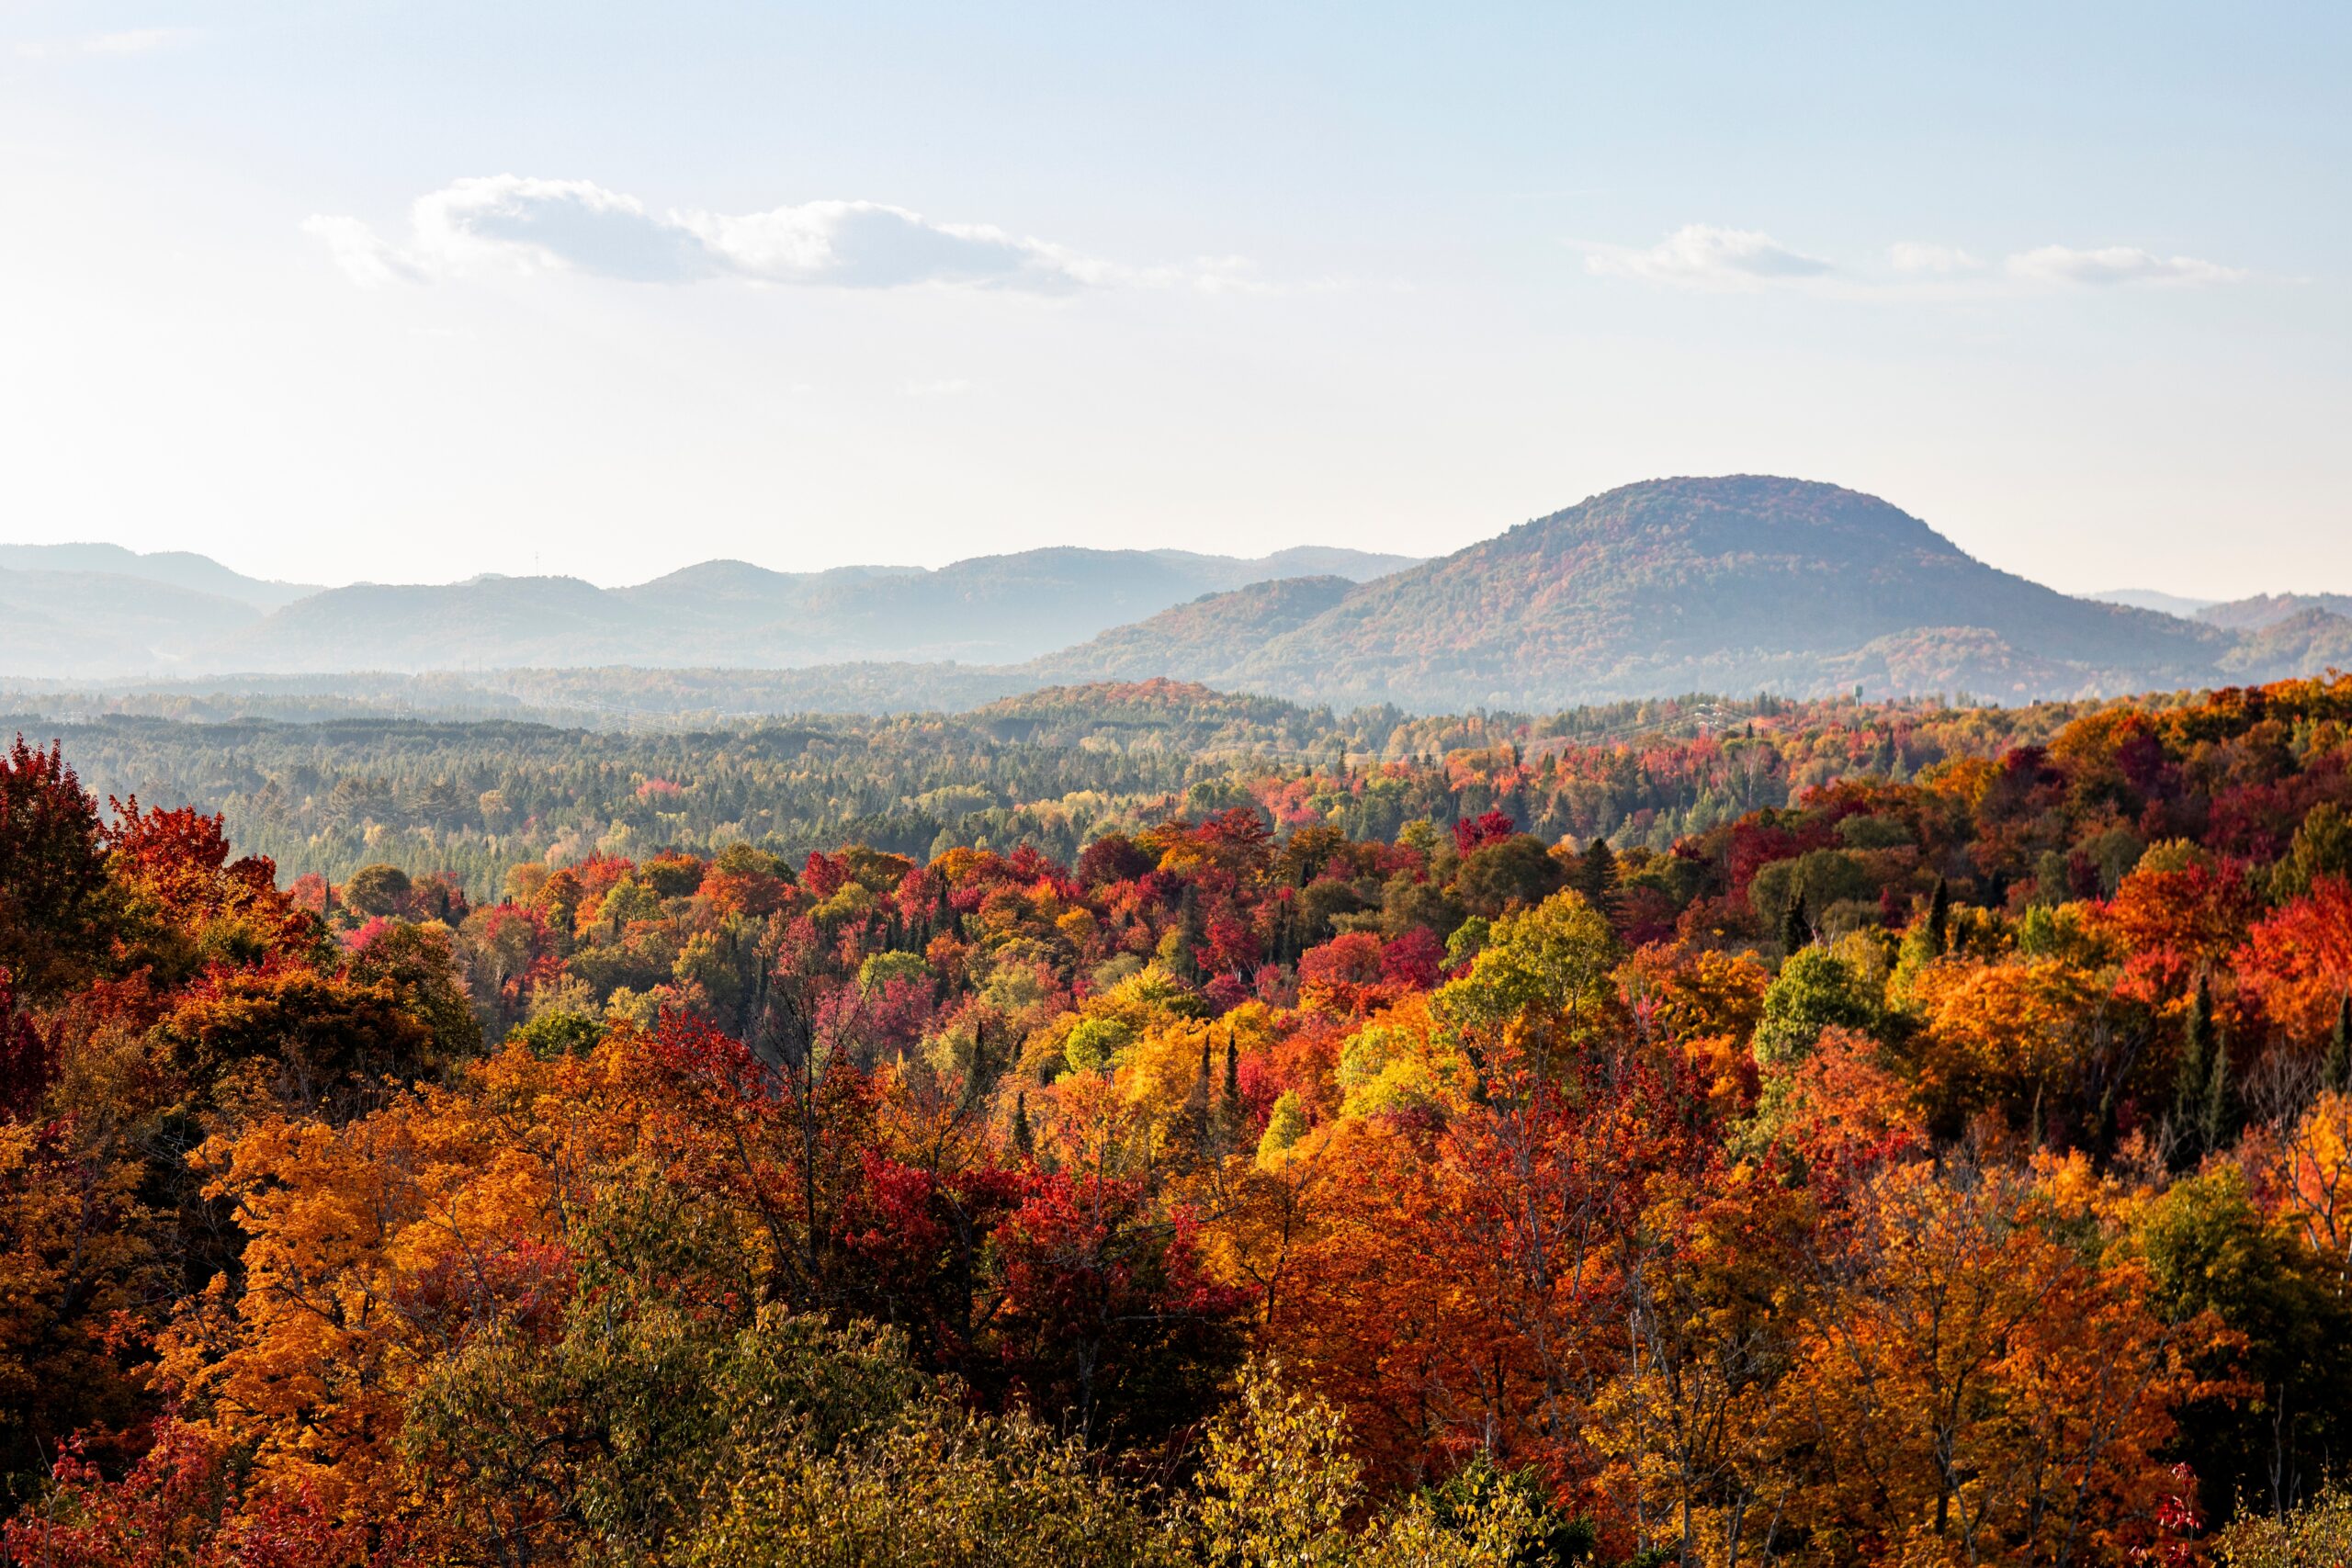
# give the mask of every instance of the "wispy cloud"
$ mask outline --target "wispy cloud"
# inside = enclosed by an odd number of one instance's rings
[[[42,60],[93,56],[141,54],[185,45],[196,38],[196,30],[188,28],[153,28],[82,35],[54,39],[18,41],[13,49],[18,58]]]
[[[1188,286],[1218,292],[1250,287],[1244,266],[1228,258],[1176,268],[1130,268],[992,226],[934,220],[910,209],[870,201],[820,200],[742,215],[681,209],[656,214],[636,197],[586,182],[501,175],[461,179],[413,203],[410,238],[397,246],[356,218],[320,215],[303,223],[353,281],[365,286],[458,276],[476,270],[565,271],[645,283],[677,284],[728,277],[774,285],[815,285],[864,289],[933,285],[1052,292],[1110,285]]]
[[[2198,285],[2239,282],[2249,276],[2247,271],[2188,256],[2163,256],[2137,247],[2115,246],[2086,250],[2050,244],[2009,256],[2007,270],[2015,276],[2038,282],[2100,287],[2128,284]]]
[[[1991,298],[2051,286],[2104,287],[2136,284],[2186,286],[2234,283],[2253,276],[2248,270],[2183,255],[2167,256],[2128,245],[2085,249],[2052,244],[2008,254],[1996,269],[1977,254],[1953,244],[1907,240],[1888,244],[1882,257],[1849,265],[1799,251],[1761,231],[1695,224],[1683,227],[1647,249],[1584,242],[1587,271],[1598,276],[1713,291],[1751,291],[1772,287],[1801,287],[1809,292],[1844,298],[1911,299]]]
[[[1887,254],[1889,265],[1897,272],[1916,276],[1955,276],[1981,271],[1985,265],[1980,258],[1959,247],[1924,242],[1904,241],[1889,245]]]
[[[1747,289],[1822,276],[1835,270],[1829,262],[1792,250],[1764,232],[1696,224],[1685,226],[1647,249],[1587,244],[1586,268],[1593,274],[1703,289]]]
[[[332,258],[351,281],[365,288],[395,282],[421,280],[422,271],[381,239],[368,224],[355,218],[314,216],[302,222],[302,231],[322,242]]]

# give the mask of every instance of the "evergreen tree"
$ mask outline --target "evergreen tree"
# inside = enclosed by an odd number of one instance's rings
[[[1211,1126],[1210,1034],[1204,1029],[1194,1083],[1184,1104],[1184,1122],[1196,1149],[1206,1151]]]
[[[2211,997],[2209,977],[2200,975],[2184,1022],[2175,1089],[2172,1121],[2175,1130],[2186,1142],[2192,1131],[2200,1128],[2202,1102],[2210,1091],[2210,1065],[2207,1058],[2210,1042]]]
[[[1025,1162],[1034,1161],[1035,1155],[1034,1134],[1026,1111],[1026,1096],[1024,1090],[1016,1094],[1012,1128],[1012,1145],[1019,1157]]]
[[[974,1026],[972,1048],[969,1066],[967,1071],[961,1099],[961,1104],[967,1108],[978,1100],[994,1076],[994,1066],[989,1059],[985,1020],[977,1020]]]
[[[1939,957],[1945,953],[1949,945],[1950,895],[1947,882],[1940,874],[1935,883],[1928,916],[1928,937],[1930,955]]]
[[[1196,955],[1199,948],[1205,940],[1206,929],[1200,908],[1199,896],[1195,885],[1188,880],[1183,886],[1180,897],[1177,926],[1180,935],[1179,949],[1176,958],[1176,972],[1187,981],[1197,981],[1202,978]]]
[[[1605,914],[1613,914],[1620,870],[1615,853],[1603,835],[1596,834],[1582,852],[1576,874],[1577,888],[1592,907]]]
[[[1225,1055],[1223,1082],[1216,1111],[1216,1130],[1225,1146],[1230,1148],[1238,1142],[1246,1124],[1238,1081],[1238,1049],[1232,1024],[1228,1023]]]
[[[2222,1149],[2234,1131],[2235,1110],[2230,1077],[2230,1062],[2226,1038],[2217,1033],[2211,1050],[2208,1077],[2199,1115],[2199,1129],[2203,1148],[2210,1153]]]
[[[1802,888],[1792,894],[1785,908],[1781,932],[1781,942],[1784,955],[1792,955],[1812,943],[1812,933],[1810,922]]]
[[[2341,999],[2328,1050],[2323,1061],[2322,1080],[2324,1089],[2339,1093],[2352,1088],[2352,992]]]

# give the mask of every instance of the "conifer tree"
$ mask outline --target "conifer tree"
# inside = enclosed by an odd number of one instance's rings
[[[1949,947],[1950,893],[1947,882],[1940,874],[1935,883],[1928,916],[1928,939],[1931,956],[1941,957]]]
[[[1592,907],[1605,914],[1613,914],[1619,872],[1617,858],[1605,837],[1596,833],[1580,856],[1576,878],[1577,889]]]
[[[1179,903],[1177,928],[1180,934],[1179,951],[1176,956],[1177,973],[1186,980],[1196,981],[1202,978],[1197,959],[1198,949],[1205,938],[1205,926],[1200,910],[1198,889],[1189,879],[1183,886]]]
[[[1792,894],[1785,908],[1781,933],[1781,943],[1785,955],[1792,955],[1812,943],[1812,934],[1810,921],[1802,888]]]
[[[1216,1130],[1225,1146],[1230,1148],[1238,1143],[1246,1125],[1238,1082],[1238,1050],[1232,1024],[1228,1023],[1225,1053],[1223,1082],[1216,1111]]]
[[[1016,1093],[1012,1129],[1012,1145],[1019,1157],[1025,1162],[1034,1160],[1035,1156],[1034,1134],[1026,1111],[1026,1096],[1025,1090]]]
[[[2177,1072],[2172,1119],[2176,1131],[2185,1138],[2201,1126],[2202,1102],[2210,1091],[2211,1068],[2207,1058],[2210,1041],[2211,997],[2209,978],[2200,974],[2183,1027],[2180,1055]]]
[[[2235,1110],[2230,1079],[2230,1063],[2226,1038],[2217,1033],[2211,1050],[2208,1077],[2199,1115],[2199,1129],[2204,1151],[2211,1153],[2223,1148],[2233,1131]]]
[[[1184,1104],[1184,1120],[1195,1148],[1205,1152],[1211,1129],[1210,1034],[1204,1029],[1194,1083]]]

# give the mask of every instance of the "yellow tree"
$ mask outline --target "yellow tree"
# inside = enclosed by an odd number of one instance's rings
[[[2019,1171],[1914,1164],[1888,1169],[1861,1194],[1856,1225],[1823,1255],[1791,1384],[1791,1440],[1811,1450],[1797,1507],[1817,1550],[1831,1562],[2058,1562],[2112,1560],[2143,1539],[2170,1480],[2157,1458],[2175,1430],[2170,1410],[2193,1389],[2184,1351],[2213,1324],[2164,1325],[2150,1312],[2140,1266],[2095,1250],[2101,1220],[2086,1199],[2083,1167],[2052,1167],[2038,1180]]]

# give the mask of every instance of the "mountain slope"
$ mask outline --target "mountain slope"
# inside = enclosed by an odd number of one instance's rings
[[[1253,647],[1308,624],[1344,602],[1359,586],[1339,576],[1313,576],[1262,582],[1175,606],[1134,625],[1114,628],[1079,645],[1029,662],[1024,670],[1038,680],[1062,683],[1148,680],[1198,664],[1241,658]]]
[[[632,587],[605,590],[577,579],[487,577],[450,585],[356,585],[318,592],[205,649],[207,669],[257,671],[400,671],[561,665],[795,667],[821,662],[903,660],[1015,664],[1209,592],[1333,564],[1372,575],[1404,558],[1313,547],[1252,560],[1182,552],[1057,547],[967,558],[939,569],[855,567],[814,573],[782,573],[736,560],[707,561]]]
[[[2323,671],[2331,669],[2352,669],[2352,616],[2314,606],[2240,634],[2239,643],[2222,659],[2222,668],[2233,682],[2258,683]]]
[[[2078,596],[2094,602],[2123,605],[2128,607],[2156,611],[2184,618],[2193,618],[2216,605],[2217,601],[2178,595],[2157,590],[2123,588],[2087,592]]]
[[[2314,611],[2339,616],[2352,616],[2352,595],[2327,593],[2263,594],[2242,600],[2207,605],[2197,613],[2197,620],[2236,632],[2256,632],[2294,619]]]
[[[257,622],[260,612],[236,600],[148,579],[85,571],[0,570],[0,671],[28,676],[153,673],[188,668],[197,649]]]
[[[208,669],[260,671],[419,671],[474,665],[624,662],[655,632],[655,623],[598,587],[579,579],[486,577],[447,585],[358,584],[313,593],[203,650]]]
[[[0,569],[110,575],[129,578],[233,600],[261,610],[272,609],[318,591],[313,586],[249,578],[208,557],[187,551],[138,552],[106,542],[46,545],[0,545]]]
[[[1538,707],[1690,690],[1813,692],[1899,681],[1906,690],[1972,687],[2007,698],[2196,682],[2211,672],[2230,637],[2165,615],[2074,599],[1973,559],[1922,522],[1881,501],[1834,486],[1772,477],[1652,480],[1611,491],[1466,549],[1357,587],[1312,618],[1290,626],[1270,619],[1248,636],[1215,605],[1187,607],[1202,636],[1166,639],[1166,675],[1314,700],[1455,708],[1482,705]]]

